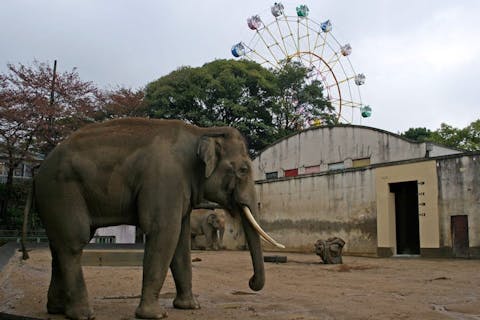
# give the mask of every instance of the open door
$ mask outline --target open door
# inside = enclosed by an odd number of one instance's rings
[[[394,193],[395,197],[395,221],[397,254],[401,255],[403,254],[416,255],[420,254],[419,223],[418,194],[418,181],[408,181],[407,182],[393,183],[389,184],[390,188],[390,192]]]

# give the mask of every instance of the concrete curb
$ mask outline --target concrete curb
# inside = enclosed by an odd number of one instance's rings
[[[0,247],[0,271],[4,270],[3,269],[14,255],[17,250],[18,250],[19,246],[16,242],[7,242],[6,244]]]
[[[42,320],[38,318],[27,317],[10,314],[5,313],[1,312],[0,313],[0,319],[5,320]]]

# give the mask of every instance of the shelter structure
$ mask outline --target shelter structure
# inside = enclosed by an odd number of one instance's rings
[[[300,251],[314,251],[313,245],[317,240],[336,236],[345,240],[344,253],[371,256],[411,255],[432,256],[480,257],[480,153],[464,153],[458,150],[431,143],[421,143],[409,140],[390,132],[370,127],[354,125],[338,125],[322,127],[313,127],[280,140],[262,151],[253,161],[253,168],[259,200],[260,225],[289,250]]]

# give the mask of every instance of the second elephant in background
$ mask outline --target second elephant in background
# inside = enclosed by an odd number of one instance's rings
[[[205,250],[216,250],[223,249],[223,237],[225,229],[225,218],[223,213],[219,213],[211,209],[197,209],[192,211],[191,218],[191,245],[192,249],[200,249],[203,247],[198,245],[195,237],[205,235]]]

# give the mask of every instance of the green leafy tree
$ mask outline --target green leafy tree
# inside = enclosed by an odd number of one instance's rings
[[[217,126],[230,125],[239,129],[246,137],[252,153],[260,150],[277,139],[309,126],[310,122],[321,119],[323,124],[331,124],[335,122],[333,108],[323,96],[323,88],[318,80],[309,80],[307,75],[309,70],[300,64],[288,63],[279,71],[271,71],[254,62],[241,60],[216,60],[197,68],[183,67],[147,85],[145,96],[145,100],[150,116],[155,118],[182,119],[199,126]]]
[[[408,139],[420,142],[430,141],[428,140],[431,139],[432,133],[432,131],[424,127],[419,127],[415,128],[411,128],[406,131],[400,135]]]
[[[245,61],[223,60],[216,60],[197,68],[183,67],[147,85],[145,93],[145,102],[149,110],[149,116],[154,118],[181,119],[193,124],[201,126],[221,126],[230,125],[239,129],[246,137],[250,150],[260,150],[276,138],[275,129],[272,125],[272,113],[274,102],[273,95],[275,91],[273,74],[256,63]]]
[[[421,142],[433,142],[442,145],[467,151],[480,151],[480,118],[462,129],[456,128],[443,122],[439,129],[432,131],[423,127],[412,128],[401,134],[404,137]]]
[[[468,126],[462,129],[455,128],[445,123],[442,123],[440,128],[433,132],[431,137],[431,141],[440,144],[447,146],[456,148],[468,151],[480,151],[480,119],[473,122]]]
[[[336,119],[333,108],[329,101],[323,96],[323,88],[321,82],[317,79],[310,80],[308,75],[309,69],[297,62],[285,62],[282,67],[274,72],[276,79],[276,86],[278,95],[276,107],[274,110],[274,122],[276,127],[280,129],[280,135],[289,134],[307,127],[314,121],[320,121],[320,123],[328,125],[335,123]]]
[[[463,144],[464,148],[469,151],[480,151],[480,119],[479,119],[469,124],[470,125],[463,129],[465,133],[466,138]]]

